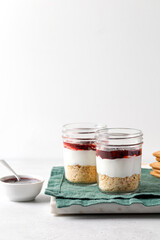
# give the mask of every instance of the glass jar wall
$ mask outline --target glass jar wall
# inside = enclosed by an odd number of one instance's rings
[[[111,128],[104,130],[99,130],[97,133],[97,142],[96,140],[97,146],[96,153],[97,177],[99,189],[104,192],[117,193],[125,193],[132,192],[137,190],[140,182],[141,174],[141,166],[143,135],[140,130],[124,128]]]
[[[75,123],[71,124],[68,124],[63,126],[62,134],[63,140],[63,145],[64,147],[63,152],[65,172],[65,176],[68,181],[75,183],[93,183],[97,182],[96,161],[96,134],[97,130],[104,128],[104,126],[101,126],[97,124],[91,123]]]

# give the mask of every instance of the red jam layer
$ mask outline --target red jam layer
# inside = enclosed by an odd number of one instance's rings
[[[32,178],[21,178],[19,182],[16,178],[12,178],[10,179],[5,180],[2,182],[9,183],[14,183],[12,184],[16,183],[21,184],[36,183],[40,182],[40,180]]]
[[[137,149],[135,150],[118,150],[108,151],[96,150],[96,156],[98,156],[102,158],[103,159],[112,159],[123,158],[127,158],[133,156],[138,156],[142,154],[142,149]]]
[[[94,143],[88,142],[83,143],[79,143],[73,144],[75,143],[64,142],[64,147],[69,149],[72,150],[76,151],[77,150],[96,150],[96,145]]]

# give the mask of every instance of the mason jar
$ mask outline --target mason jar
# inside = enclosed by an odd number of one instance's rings
[[[141,131],[136,129],[126,128],[109,128],[105,130],[98,130],[96,138],[96,160],[98,184],[99,188],[102,192],[119,193],[128,193],[136,191],[138,189],[141,177],[141,165],[142,153],[143,135]]]
[[[63,126],[62,134],[63,140],[63,147],[64,145],[63,151],[64,165],[65,173],[65,177],[69,182],[76,183],[93,183],[97,182],[96,161],[96,134],[97,130],[101,129],[104,127],[97,124],[91,123],[75,123],[71,124],[68,124]]]

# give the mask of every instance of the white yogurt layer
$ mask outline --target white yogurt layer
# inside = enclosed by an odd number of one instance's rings
[[[108,176],[111,177],[118,177],[123,178],[128,176],[129,177],[133,175],[134,174],[140,174],[141,170],[141,155],[139,156],[134,156],[127,158],[106,159],[104,159],[100,158],[102,157],[96,157],[96,161],[97,171],[99,174],[103,174]]]
[[[72,166],[75,165],[88,166],[86,165],[92,166],[96,166],[96,151],[92,150],[71,150],[66,148],[65,147],[63,151],[64,160],[64,164],[65,166],[70,165]]]

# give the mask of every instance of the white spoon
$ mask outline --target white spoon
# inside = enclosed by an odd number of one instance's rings
[[[6,168],[12,172],[17,179],[19,182],[20,180],[21,179],[19,175],[16,174],[16,173],[9,165],[5,160],[0,160],[0,164],[1,162]]]

